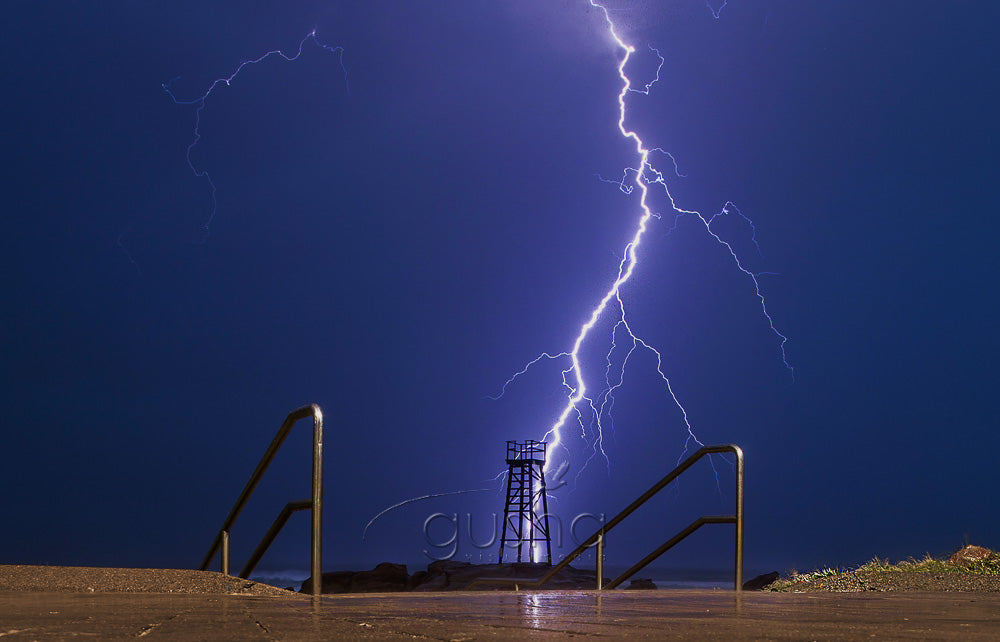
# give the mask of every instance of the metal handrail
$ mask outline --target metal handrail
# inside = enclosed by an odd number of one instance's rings
[[[735,574],[734,587],[736,591],[742,591],[743,557],[744,459],[742,449],[734,444],[703,446],[690,456],[598,530],[540,578],[533,580],[513,578],[482,578],[470,583],[470,588],[478,584],[503,583],[513,584],[517,587],[536,588],[544,584],[590,547],[597,545],[597,589],[612,589],[706,523],[732,523],[736,524],[735,545]],[[605,535],[704,456],[732,451],[737,457],[736,506],[735,515],[701,517],[627,571],[607,584],[603,584],[603,554]]]
[[[312,500],[302,500],[290,502],[284,507],[267,532],[240,572],[239,577],[244,578],[248,578],[255,568],[269,547],[273,542],[292,514],[298,511],[312,509]]]
[[[609,590],[615,588],[678,543],[706,524],[715,524],[736,523],[737,519],[734,515],[721,516],[714,515],[712,516],[702,516],[687,526],[666,542],[616,578],[600,588]],[[736,571],[735,590],[741,590],[742,586],[741,569]]]
[[[313,426],[312,499],[288,503],[239,576],[247,577],[292,512],[310,508],[312,513],[311,536],[311,575],[313,579],[313,595],[320,595],[321,586],[320,582],[322,555],[322,472],[323,416],[320,408],[316,403],[293,410],[285,419],[224,522],[199,568],[205,571],[221,547],[221,567],[224,574],[229,574],[229,535],[233,525],[292,428],[299,420],[312,416]]]

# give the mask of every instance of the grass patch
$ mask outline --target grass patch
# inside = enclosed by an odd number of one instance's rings
[[[923,558],[918,560],[912,558],[895,564],[889,564],[888,561],[876,559],[862,566],[857,570],[872,570],[902,572],[951,573],[959,573],[1000,576],[1000,554],[992,553],[977,560],[967,561],[960,565],[953,565],[947,560],[934,558],[928,554]]]
[[[876,558],[854,569],[832,568],[825,568],[803,573],[791,569],[787,576],[777,580],[765,589],[771,591],[790,591],[799,586],[816,581],[847,574],[861,574],[875,572],[919,573],[942,574],[949,573],[1000,576],[1000,553],[992,552],[976,560],[967,560],[960,564],[951,564],[948,559],[939,559],[927,554],[920,560],[912,558],[893,564],[886,559]]]
[[[828,567],[804,573],[800,573],[795,570],[791,570],[788,576],[777,580],[766,587],[766,590],[773,591],[787,591],[800,584],[823,578],[836,576],[848,572],[847,570]]]

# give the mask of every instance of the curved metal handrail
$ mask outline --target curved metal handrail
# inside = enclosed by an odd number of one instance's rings
[[[303,510],[308,510],[312,508],[312,500],[300,500],[290,502],[284,507],[267,532],[238,575],[240,578],[248,578],[262,558],[279,533],[293,513]]]
[[[311,572],[313,579],[313,593],[318,595],[321,588],[320,582],[322,555],[321,545],[322,527],[322,472],[323,416],[321,409],[317,404],[311,404],[292,411],[285,419],[247,483],[219,531],[200,566],[200,570],[206,570],[221,548],[221,565],[223,574],[229,574],[229,534],[233,525],[292,428],[300,420],[312,415],[313,425],[312,498],[308,502],[312,513],[311,536]],[[263,553],[259,546],[253,555],[255,565]],[[296,510],[304,509],[303,502],[294,502],[288,506],[296,506]],[[272,538],[277,534],[269,532],[265,539]]]
[[[742,590],[743,557],[744,459],[742,449],[734,444],[703,446],[685,460],[598,530],[540,578],[533,580],[510,578],[482,578],[470,583],[470,588],[479,584],[514,584],[518,587],[536,588],[542,586],[586,550],[597,544],[597,564],[598,590],[615,587],[671,547],[706,523],[736,523],[735,562],[735,591]],[[603,558],[604,536],[611,530],[703,457],[707,455],[731,452],[737,457],[736,503],[736,515],[718,516],[703,516],[627,571],[605,586],[603,582]]]

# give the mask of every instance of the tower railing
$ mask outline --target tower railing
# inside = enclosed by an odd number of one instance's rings
[[[609,521],[601,526],[597,531],[546,573],[537,579],[501,578],[481,578],[471,583],[470,587],[483,584],[514,584],[516,588],[537,588],[542,586],[588,549],[596,545],[597,589],[613,589],[619,585],[705,524],[735,524],[735,552],[734,587],[736,591],[742,591],[743,564],[744,514],[744,456],[741,448],[734,444],[704,446],[690,456]],[[700,517],[623,573],[609,582],[603,583],[605,535],[706,455],[730,452],[736,456],[737,475],[736,480],[736,502],[735,513],[730,515],[708,515]]]
[[[247,578],[289,518],[296,511],[311,509],[311,558],[310,562],[313,594],[318,596],[321,590],[322,542],[322,473],[323,417],[320,407],[315,403],[293,410],[285,419],[221,527],[199,568],[205,571],[221,548],[221,569],[224,574],[229,574],[230,556],[230,533],[233,525],[294,425],[300,420],[311,416],[313,421],[312,482],[312,499],[289,502],[282,510],[238,576]]]

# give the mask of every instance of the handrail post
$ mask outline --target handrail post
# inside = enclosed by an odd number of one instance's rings
[[[230,544],[229,531],[225,530],[222,533],[221,556],[221,572],[225,575],[229,575],[230,567]]]
[[[599,531],[596,546],[596,588],[599,592],[603,588],[604,554],[604,529],[603,523]]]
[[[311,533],[311,561],[312,593],[315,597],[320,595],[322,590],[321,570],[322,564],[322,465],[323,443],[323,418],[321,410],[316,406],[313,413],[313,443]]]
[[[744,539],[744,461],[742,449],[733,445],[737,457],[736,522],[735,527],[736,531],[735,542],[735,585],[734,589],[738,592],[742,590]]]

